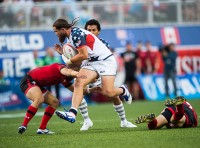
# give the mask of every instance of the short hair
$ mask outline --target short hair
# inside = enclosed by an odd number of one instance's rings
[[[101,26],[99,22],[97,21],[99,20],[91,19],[87,21],[84,28],[85,28],[86,31],[89,24],[90,25],[96,25],[99,32],[100,30],[101,32]]]
[[[62,19],[58,19],[53,23],[53,27],[56,27],[57,29],[66,28],[67,28],[67,29],[72,27],[78,20],[79,22],[79,18],[75,18],[70,25],[67,21],[68,20]]]

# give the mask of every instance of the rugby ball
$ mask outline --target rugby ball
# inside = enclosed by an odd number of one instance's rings
[[[66,58],[70,59],[77,54],[77,50],[70,45],[71,44],[66,43],[63,47],[63,54]]]

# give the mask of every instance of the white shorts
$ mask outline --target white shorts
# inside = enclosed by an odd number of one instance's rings
[[[117,65],[115,57],[113,55],[111,56],[105,60],[97,61],[84,61],[81,67],[82,68],[90,70],[95,71],[100,75],[98,76],[109,76],[109,75],[111,76],[116,75],[117,69]]]

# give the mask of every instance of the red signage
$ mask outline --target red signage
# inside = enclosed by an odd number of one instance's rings
[[[186,48],[177,47],[178,57],[176,62],[177,66],[177,73],[180,74],[184,74],[188,73],[186,74],[195,73],[200,73],[200,46],[199,48],[193,47],[194,48],[190,47]],[[158,73],[162,73],[163,71],[163,62],[160,54],[158,54],[159,56],[159,68]]]
[[[161,35],[163,44],[166,45],[171,43],[175,43],[177,45],[181,44],[180,43],[179,31],[178,30],[176,27],[163,27],[165,28],[161,28]]]

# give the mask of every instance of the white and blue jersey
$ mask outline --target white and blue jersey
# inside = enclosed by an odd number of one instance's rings
[[[100,42],[101,40],[103,44],[104,43],[109,50],[110,48],[110,46],[108,42],[101,38],[99,38]]]
[[[68,40],[68,44],[69,44],[78,50],[82,47],[85,46],[87,47],[88,55],[89,55],[88,60],[84,60],[81,67],[82,68],[90,70],[95,71],[100,75],[98,76],[106,76],[110,75],[111,76],[116,75],[117,68],[117,64],[115,59],[109,48],[98,38],[94,35],[88,31],[77,27],[75,27],[71,29],[71,32]]]
[[[95,61],[99,61],[103,60],[109,56],[113,54],[111,52],[108,48],[103,42],[94,35],[88,31],[77,27],[73,27],[71,30],[71,32],[68,41],[69,44],[78,50],[80,48],[83,46],[87,46],[87,49],[89,57],[88,60]]]

